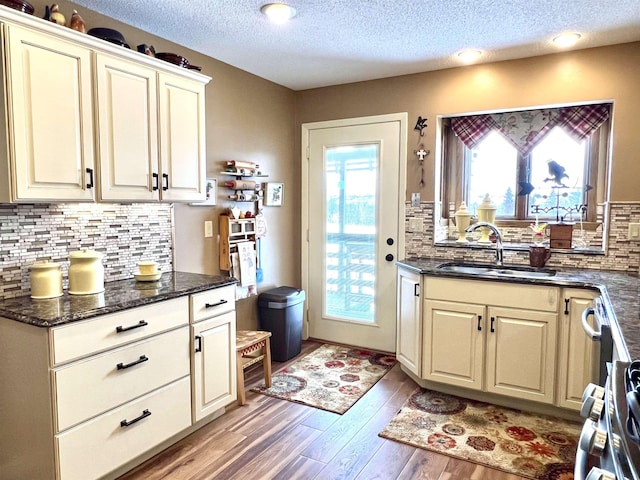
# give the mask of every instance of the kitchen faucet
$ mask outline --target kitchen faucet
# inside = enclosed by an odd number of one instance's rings
[[[494,233],[496,237],[496,265],[501,267],[503,264],[503,248],[502,237],[498,227],[491,223],[487,222],[478,222],[471,225],[465,229],[465,232],[471,232],[479,228],[485,227],[490,229]]]

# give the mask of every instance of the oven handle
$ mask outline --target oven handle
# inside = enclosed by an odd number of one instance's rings
[[[602,330],[598,331],[594,330],[589,324],[588,320],[588,316],[595,314],[594,308],[588,307],[583,311],[581,316],[582,326],[584,330],[591,339],[595,341],[600,341],[602,336]],[[596,322],[598,319],[596,315]]]

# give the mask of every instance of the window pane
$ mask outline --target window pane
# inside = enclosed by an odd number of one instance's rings
[[[468,163],[469,178],[467,200],[470,211],[475,214],[484,197],[488,193],[497,208],[496,217],[514,217],[516,213],[515,206],[517,171],[517,151],[499,132],[491,132],[479,145],[471,150]]]
[[[324,262],[326,284],[323,315],[327,317],[374,322],[374,297],[375,289],[376,253],[375,233],[376,229],[379,144],[335,147],[328,148],[325,153],[325,173],[326,177],[325,196],[325,217],[326,249]]]
[[[586,144],[585,140],[579,142],[575,140],[559,127],[555,127],[533,150],[530,157],[530,182],[535,188],[530,195],[529,210],[529,218],[536,215],[536,205],[539,209],[539,218],[558,220],[564,217],[568,220],[577,220],[576,212],[584,202],[585,179],[587,171]]]

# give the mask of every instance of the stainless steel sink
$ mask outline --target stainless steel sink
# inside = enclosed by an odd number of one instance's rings
[[[556,274],[556,270],[523,266],[509,265],[499,266],[494,264],[472,263],[447,262],[442,264],[437,267],[438,269],[457,273],[476,274],[483,274],[487,275],[504,276],[533,277],[539,278],[550,277]]]

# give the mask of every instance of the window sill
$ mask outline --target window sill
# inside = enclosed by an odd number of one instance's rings
[[[455,240],[443,240],[433,243],[437,247],[460,248],[476,250],[487,249],[495,249],[495,244],[480,244],[476,242],[460,243]],[[550,252],[557,253],[569,254],[590,255],[600,255],[604,256],[605,252],[601,248],[593,247],[586,248],[559,249],[553,248]],[[503,242],[503,249],[506,251],[528,251],[531,245],[533,244],[527,243]]]

